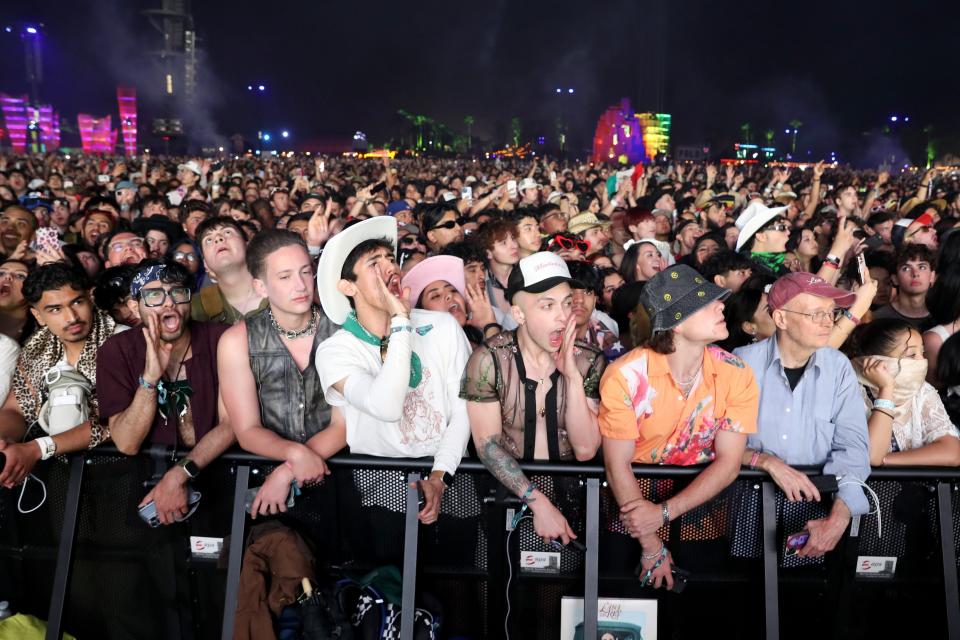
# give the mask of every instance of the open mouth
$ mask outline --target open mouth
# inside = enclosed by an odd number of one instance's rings
[[[6,232],[2,234],[2,239],[11,243],[19,242],[19,235],[14,232]]]
[[[0,285],[0,296],[7,296],[12,292],[12,288],[10,284],[6,283]]]
[[[175,333],[180,329],[181,323],[181,318],[179,314],[171,313],[161,315],[160,322],[165,333]]]
[[[549,340],[551,347],[559,349],[561,346],[563,341],[564,329],[553,330],[549,335]]]
[[[401,278],[399,274],[393,274],[387,281],[387,287],[391,294],[397,296],[401,296]]]
[[[222,253],[229,251],[229,247],[225,246],[223,246],[216,250],[215,256],[216,255],[218,256]]]
[[[460,303],[453,302],[448,308],[448,312],[452,314],[460,313],[464,312],[459,304]]]

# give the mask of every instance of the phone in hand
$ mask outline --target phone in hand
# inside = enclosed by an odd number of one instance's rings
[[[461,189],[461,199],[471,201],[473,197],[473,192],[472,187],[466,186]]]
[[[856,256],[857,264],[857,269],[859,283],[862,287],[869,278],[869,271],[866,264],[864,253],[860,253]]]
[[[802,531],[797,533],[792,534],[787,537],[786,541],[784,557],[790,557],[796,555],[805,545],[809,539],[810,535],[808,531]]]
[[[516,180],[508,180],[507,185],[507,190],[510,198],[513,199],[517,198],[518,192],[518,184]]]
[[[40,251],[48,253],[57,253],[62,246],[62,241],[60,240],[58,231],[54,228],[48,227],[41,227],[36,230],[32,247],[34,251]]]
[[[97,177],[97,182],[100,184],[104,184],[109,183],[110,179],[110,176],[106,174],[98,174]]]

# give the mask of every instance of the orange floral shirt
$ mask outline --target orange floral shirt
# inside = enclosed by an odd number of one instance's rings
[[[636,441],[634,462],[685,466],[713,461],[715,455],[713,443],[717,432],[756,433],[759,391],[752,371],[741,359],[717,347],[711,346],[706,349],[700,380],[686,399],[671,376],[666,356],[645,348],[637,348],[609,365],[601,381],[599,423],[601,434],[607,438]]]

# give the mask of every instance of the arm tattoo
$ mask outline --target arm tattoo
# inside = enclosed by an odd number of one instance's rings
[[[478,454],[485,467],[508,489],[520,498],[531,484],[522,471],[516,459],[503,448],[500,439],[500,435],[489,436],[478,450]]]

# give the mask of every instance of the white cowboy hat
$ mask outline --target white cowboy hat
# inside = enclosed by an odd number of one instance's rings
[[[735,250],[740,251],[745,243],[755,235],[758,230],[775,218],[782,215],[789,207],[785,206],[779,207],[769,208],[759,201],[753,201],[740,215],[735,222],[736,227],[740,230]]]
[[[355,224],[334,235],[325,245],[317,269],[317,285],[321,305],[327,317],[337,325],[342,325],[351,311],[349,299],[337,289],[343,265],[347,257],[354,248],[366,240],[386,238],[395,246],[397,238],[397,221],[391,216],[378,216]]]
[[[664,261],[665,267],[675,265],[675,259],[671,251],[668,243],[654,238],[643,238],[639,240],[630,239],[626,241],[623,246],[624,252],[634,245],[647,243],[655,247]]]

